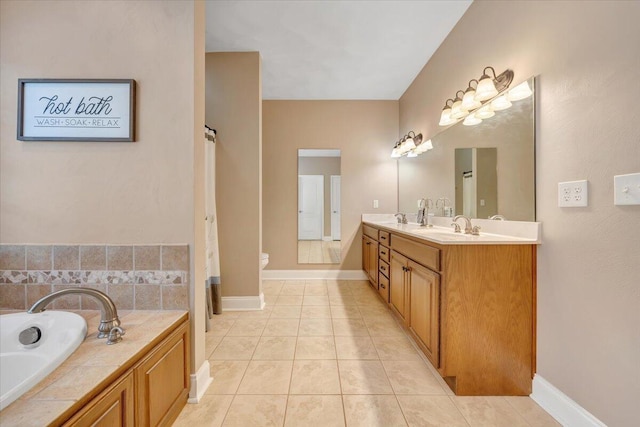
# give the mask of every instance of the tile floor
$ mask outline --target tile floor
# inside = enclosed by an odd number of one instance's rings
[[[366,281],[309,280],[305,281],[265,281],[263,288],[267,305],[263,312],[227,312],[213,318],[214,329],[206,334],[206,350],[214,380],[200,404],[186,406],[174,426],[364,426],[368,427],[415,426],[559,426],[557,422],[528,397],[456,397],[421,355]]]
[[[322,241],[300,240],[298,242],[298,263],[310,263],[329,264],[340,263],[341,241]]]

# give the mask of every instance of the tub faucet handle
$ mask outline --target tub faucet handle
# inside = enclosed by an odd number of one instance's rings
[[[115,344],[121,341],[122,341],[122,336],[125,335],[125,331],[121,327],[117,326],[111,329],[109,333],[107,341],[107,345],[110,345]]]

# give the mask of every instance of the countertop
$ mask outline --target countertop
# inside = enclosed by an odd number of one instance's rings
[[[393,215],[385,214],[366,214],[362,216],[362,223],[391,232],[442,245],[484,245],[541,244],[541,224],[537,222],[511,221],[502,221],[475,219],[471,220],[472,224],[481,226],[480,235],[476,236],[462,233],[454,233],[451,226],[452,218],[444,217],[430,217],[433,226],[429,228],[420,226],[416,223],[398,224],[396,219]],[[464,231],[464,221],[459,219],[459,223]]]
[[[74,312],[83,316],[87,322],[87,337],[77,350],[52,373],[6,408],[0,412],[0,425],[27,427],[49,425],[74,406],[83,403],[98,394],[104,387],[129,369],[135,361],[147,352],[158,342],[158,338],[165,335],[188,316],[188,312],[183,310],[171,311],[119,311],[121,326],[127,331],[121,342],[114,345],[106,345],[105,339],[97,339],[97,329],[100,319],[100,311],[88,310]]]

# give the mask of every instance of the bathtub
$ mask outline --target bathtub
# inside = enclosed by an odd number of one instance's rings
[[[72,354],[83,341],[86,335],[87,327],[85,319],[74,313],[59,311],[45,311],[37,314],[21,313],[0,315],[0,410],[5,408],[58,367],[68,356]],[[37,327],[24,334],[34,343],[25,345],[20,342],[19,337],[21,332]]]

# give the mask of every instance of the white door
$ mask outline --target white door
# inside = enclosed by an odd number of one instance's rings
[[[341,240],[341,229],[341,225],[340,204],[341,194],[340,190],[341,176],[332,175],[331,177],[331,228],[332,240],[336,241]]]
[[[324,176],[320,175],[299,175],[298,184],[298,240],[322,240],[323,233],[324,217],[323,213],[324,205]]]

